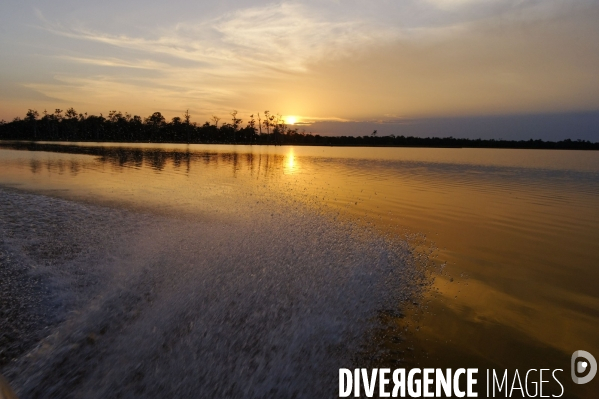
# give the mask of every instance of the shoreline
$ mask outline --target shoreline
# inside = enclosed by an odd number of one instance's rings
[[[318,143],[286,142],[277,143],[267,142],[261,142],[201,141],[194,142],[178,141],[125,141],[63,140],[36,140],[0,139],[0,143],[22,143],[39,144],[68,143],[75,144],[79,143],[94,144],[158,144],[207,145],[273,146],[324,147],[351,148],[428,148],[451,149],[503,149],[524,150],[599,151],[599,142],[595,143],[590,142],[567,140],[559,142],[532,141],[527,145],[530,141],[488,140],[482,140],[484,144],[474,145],[464,145],[464,142],[475,143],[481,140],[457,139],[450,139],[450,141],[457,141],[462,144],[430,145],[418,144],[403,145],[393,144],[336,143],[330,141]],[[329,139],[336,141],[345,136],[322,136],[324,141]],[[418,141],[432,140],[430,138],[414,138]],[[503,145],[494,145],[502,142],[507,143]]]

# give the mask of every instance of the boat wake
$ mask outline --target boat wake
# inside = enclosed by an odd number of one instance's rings
[[[0,342],[4,356],[0,368],[21,398],[78,397],[93,398],[167,396],[185,397],[257,398],[274,396],[304,398],[336,396],[338,368],[350,366],[375,326],[378,312],[401,309],[401,303],[416,296],[424,275],[414,262],[410,248],[404,241],[391,239],[298,207],[254,207],[250,213],[240,210],[217,219],[174,217],[84,204],[38,195],[0,189],[0,264],[3,312],[11,317],[3,318],[0,331],[9,331]]]

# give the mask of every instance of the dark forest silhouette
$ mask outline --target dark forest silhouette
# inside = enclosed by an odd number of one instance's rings
[[[58,109],[53,113],[43,112],[42,116],[35,110],[29,109],[24,118],[17,117],[11,122],[0,121],[0,140],[59,141],[84,142],[132,142],[210,144],[312,145],[343,146],[379,146],[424,147],[555,149],[574,149],[599,150],[599,143],[581,140],[566,140],[555,142],[539,140],[527,140],[515,141],[511,140],[447,138],[431,137],[424,138],[399,135],[378,136],[376,129],[371,135],[357,136],[325,136],[308,134],[295,128],[290,128],[279,114],[274,115],[267,111],[262,114],[250,115],[249,120],[244,127],[237,111],[230,112],[231,120],[220,124],[221,117],[212,116],[212,123],[208,121],[201,125],[191,121],[191,116],[187,110],[182,117],[173,117],[169,123],[159,111],[143,119],[139,116],[110,110],[107,117],[77,113],[72,107],[65,111]]]

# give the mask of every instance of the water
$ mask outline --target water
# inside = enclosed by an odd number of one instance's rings
[[[44,342],[2,369],[22,394],[33,396],[40,385],[65,395],[73,385],[78,395],[101,396],[113,391],[133,397],[159,391],[165,394],[260,397],[271,394],[305,397],[335,396],[337,368],[347,365],[404,367],[563,368],[562,382],[569,397],[593,397],[598,381],[579,387],[569,382],[569,355],[580,348],[598,355],[599,298],[596,237],[599,225],[599,153],[587,152],[468,149],[438,149],[141,145],[4,145],[0,152],[0,183],[3,187],[3,251],[12,257],[11,270],[28,270],[34,265],[36,280],[25,299],[31,309],[21,329],[24,342]]]

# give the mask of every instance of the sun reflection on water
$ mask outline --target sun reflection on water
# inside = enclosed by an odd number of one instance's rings
[[[293,150],[294,149],[290,149],[290,151],[287,155],[286,157],[285,168],[285,174],[292,174],[297,172],[298,167]]]

